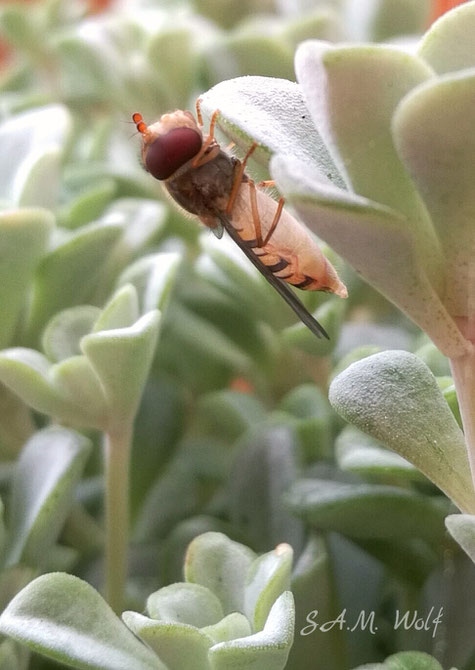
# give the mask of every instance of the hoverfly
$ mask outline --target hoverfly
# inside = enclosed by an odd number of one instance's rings
[[[203,133],[203,124],[198,100],[196,104],[198,123],[191,112],[179,110],[161,116],[157,122],[147,127],[141,114],[135,113],[132,118],[142,138],[142,157],[145,168],[157,179],[162,181],[167,191],[182,208],[196,216],[220,238],[224,229],[250,260],[284,299],[302,321],[316,336],[329,338],[325,330],[307,310],[289,286],[307,290],[319,290],[332,292],[343,298],[347,297],[347,291],[333,267],[306,229],[283,208],[284,198],[277,202],[258,187],[274,185],[272,181],[256,184],[245,171],[247,161],[257,146],[254,141],[242,161],[223,150],[213,136],[219,110],[212,115],[208,134]]]

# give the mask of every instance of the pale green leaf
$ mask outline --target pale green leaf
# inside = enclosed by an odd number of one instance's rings
[[[329,395],[331,404],[345,419],[393,450],[412,463],[443,491],[465,512],[475,512],[475,499],[463,434],[457,424],[429,369],[415,355],[402,351],[386,351],[361,360],[351,365],[333,380]]]
[[[79,670],[154,670],[167,670],[154,653],[139,641],[114,613],[102,598],[90,585],[74,576],[61,573],[51,573],[40,577],[33,581],[14,598],[0,617],[0,631],[28,647],[57,661],[71,665]]]
[[[22,452],[13,478],[10,508],[10,525],[11,533],[8,560],[9,565],[21,562],[34,566],[41,566],[61,530],[73,503],[73,496],[90,450],[90,442],[84,436],[64,428],[52,427],[38,432],[29,440]]]

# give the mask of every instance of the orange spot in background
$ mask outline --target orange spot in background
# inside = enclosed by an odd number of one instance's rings
[[[115,0],[86,0],[87,10],[88,14],[99,14],[109,9],[115,2]]]
[[[254,393],[254,387],[246,378],[242,377],[236,377],[229,383],[229,389],[238,392],[250,394]]]
[[[432,23],[446,12],[467,1],[468,0],[433,0],[432,16],[431,17],[430,23]]]
[[[0,40],[0,69],[4,68],[9,62],[12,56],[12,51],[8,44],[4,40]]]

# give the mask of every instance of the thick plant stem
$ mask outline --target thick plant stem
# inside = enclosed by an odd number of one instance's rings
[[[465,438],[473,482],[475,491],[475,352],[470,353],[450,360],[450,362],[460,410],[462,419]]]
[[[127,558],[129,531],[129,483],[130,455],[132,443],[132,426],[108,432],[105,438],[105,468],[106,480],[105,503],[106,542],[105,561],[105,593],[108,603],[117,614],[121,613],[122,609],[127,573]]]

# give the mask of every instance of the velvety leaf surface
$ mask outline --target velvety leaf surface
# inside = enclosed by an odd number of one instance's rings
[[[296,619],[295,626],[296,634],[285,670],[315,670],[316,657],[326,670],[342,670],[345,666],[345,650],[338,628],[330,629],[323,635],[309,633],[307,616],[318,608],[318,618],[321,622],[334,620],[339,614],[339,605],[336,592],[332,562],[328,548],[324,539],[311,534],[308,542],[296,563],[292,576],[292,590],[295,600]]]
[[[53,415],[58,413],[61,407],[61,415],[68,414],[70,407],[50,385],[48,377],[52,366],[46,357],[35,350],[19,347],[3,350],[0,354],[0,380],[10,389],[21,397],[25,402],[38,411]]]
[[[120,276],[118,282],[118,287],[129,283],[134,285],[137,290],[142,313],[156,309],[163,310],[166,306],[175,281],[182,255],[174,252],[160,253],[144,256],[128,266]]]
[[[51,367],[49,377],[54,389],[64,401],[69,403],[71,409],[65,414],[57,414],[64,420],[69,414],[74,425],[94,427],[101,429],[106,427],[110,411],[100,381],[89,360],[84,356],[72,356]]]
[[[103,266],[122,230],[121,226],[114,225],[92,224],[79,230],[58,246],[43,259],[37,274],[28,327],[29,337],[33,340],[41,329],[52,315],[64,308],[68,308],[74,305],[87,303],[91,292],[97,284]]]
[[[67,109],[60,105],[50,105],[26,111],[10,118],[3,122],[0,127],[0,143],[2,160],[0,162],[0,198],[22,206],[54,207],[58,197],[61,152],[70,130],[71,118]]]
[[[24,300],[31,283],[36,268],[46,250],[47,244],[54,225],[54,218],[48,211],[39,209],[18,209],[0,213],[0,303],[2,307],[2,317],[0,321],[0,349],[9,345],[19,316],[24,306]]]
[[[216,109],[220,110],[218,125],[229,139],[233,140],[243,149],[248,149],[253,140],[259,142],[259,147],[252,156],[261,164],[267,165],[271,155],[277,152],[289,155],[294,155],[319,167],[328,178],[341,185],[341,179],[329,155],[328,151],[313,124],[299,86],[293,82],[284,79],[249,76],[228,80],[216,85],[202,96],[202,109],[208,118]],[[301,123],[294,123],[297,117]]]
[[[154,620],[134,612],[124,612],[122,616],[127,626],[153,650],[169,670],[181,670],[185,668],[193,668],[197,670],[209,670],[208,651],[213,641],[204,633],[195,627],[182,623],[163,622]]]
[[[224,642],[243,637],[250,636],[252,633],[252,629],[248,619],[242,613],[234,612],[225,617],[216,624],[202,628],[202,632],[211,637],[214,643]]]
[[[446,266],[447,283],[444,303],[450,313],[459,316],[466,316],[470,299],[472,250],[474,242],[473,223],[473,213],[475,206],[475,189],[473,185],[473,175],[475,168],[475,141],[470,117],[475,101],[475,74],[472,69],[435,80],[431,80],[408,94],[396,111],[393,121],[394,138],[400,156],[425,202],[442,245]]]
[[[286,501],[293,512],[317,529],[336,531],[354,538],[400,538],[421,537],[430,542],[440,542],[443,536],[443,523],[446,511],[443,506],[424,497],[395,487],[365,484],[352,484],[314,479],[302,479],[293,484],[285,496]]]
[[[72,506],[75,489],[81,475],[90,450],[90,443],[86,438],[79,434],[64,428],[52,427],[38,432],[31,438],[22,451],[13,480],[10,509],[10,521],[11,533],[8,563],[13,564],[20,561],[34,566],[42,563],[61,530],[65,520]]]
[[[424,62],[392,47],[382,45],[346,46],[334,47],[322,42],[311,41],[301,44],[296,54],[295,68],[303,95],[313,120],[338,166],[355,192],[415,218],[415,223],[427,245],[427,252],[433,252],[435,241],[421,202],[395,151],[391,135],[391,118],[398,103],[411,89],[432,76],[432,71]],[[357,79],[358,86],[351,85]]]
[[[167,670],[157,657],[131,633],[94,589],[90,585],[74,576],[61,573],[52,573],[40,577],[33,581],[14,598],[0,617],[0,631],[36,651],[80,670],[162,670]]]
[[[137,293],[134,287],[130,284],[126,284],[118,290],[104,308],[95,322],[93,327],[92,332],[97,333],[101,331],[106,331],[130,327],[140,316]]]
[[[431,65],[437,73],[442,74],[456,71],[475,66],[475,47],[473,36],[475,29],[475,5],[471,2],[466,2],[444,14],[438,21],[434,23],[423,37],[418,50],[419,56]]]
[[[381,480],[398,478],[402,481],[424,481],[424,476],[414,466],[398,454],[383,448],[379,443],[368,435],[351,426],[346,426],[338,436],[335,443],[337,463],[341,469],[357,473],[363,476],[370,476]]]
[[[475,564],[475,516],[467,514],[457,514],[448,516],[445,521],[447,528],[454,539],[464,550]]]
[[[302,220],[315,233],[351,264],[363,278],[410,316],[431,338],[444,354],[455,356],[466,352],[467,345],[455,323],[448,313],[425,272],[412,231],[408,229],[406,217],[397,212],[365,198],[336,188],[307,165],[294,158],[278,155],[272,159],[271,169],[280,189]],[[431,266],[431,275],[434,268],[438,269],[439,275],[435,283],[439,284],[444,269],[438,252],[432,255],[430,245],[425,254],[425,259]]]
[[[91,305],[83,305],[58,312],[49,322],[43,333],[42,341],[43,349],[50,360],[58,362],[73,356],[77,356],[81,353],[79,344],[82,337],[91,331],[101,312],[99,308]]]
[[[332,382],[329,395],[331,404],[346,420],[398,453],[417,467],[455,502],[463,512],[475,511],[475,500],[463,436],[429,369],[415,355],[401,351],[386,351],[353,363]]]
[[[251,550],[243,545],[233,541],[220,533],[209,532],[197,537],[189,546],[187,553],[184,570],[186,581],[199,584],[205,586],[217,596],[221,602],[225,615],[235,611],[244,612],[244,594],[249,569],[256,556]]]
[[[224,615],[220,601],[209,589],[198,584],[184,582],[169,585],[150,595],[147,600],[147,610],[151,618],[168,622],[183,623],[200,628],[213,625],[222,619]]]
[[[353,670],[442,670],[442,667],[437,660],[425,653],[416,651],[401,652],[389,657],[382,663],[366,664]]]
[[[255,668],[262,670],[282,670],[285,666],[294,635],[294,604],[291,592],[284,592],[274,604],[270,612],[263,630],[250,636],[226,642],[219,643],[211,648],[209,653],[211,670],[228,670],[232,668],[236,670],[251,670]]]
[[[253,629],[256,633],[264,628],[271,608],[283,592],[290,589],[290,576],[292,567],[293,551],[289,544],[282,543],[274,550],[258,557],[250,566],[245,591],[245,611],[250,621],[253,625]]]
[[[142,316],[136,323],[129,327],[92,333],[84,337],[81,342],[81,348],[89,360],[100,380],[109,403],[113,410],[114,420],[119,422],[133,415],[137,407],[149,369],[154,351],[158,333],[159,319],[159,312],[153,311]],[[123,386],[126,379],[128,384]]]

